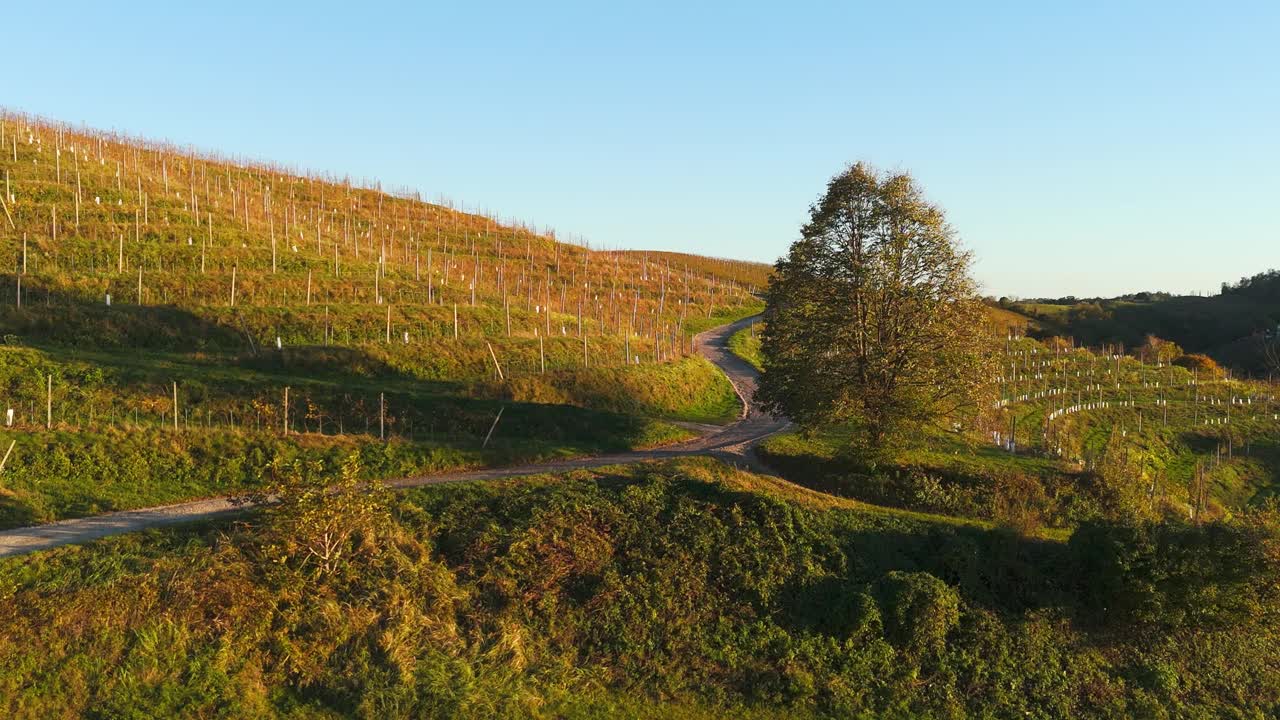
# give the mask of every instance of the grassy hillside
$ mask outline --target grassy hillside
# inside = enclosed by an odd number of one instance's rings
[[[852,430],[836,427],[777,436],[766,441],[760,451],[764,460],[790,478],[818,489],[881,504],[992,519],[1016,526],[1070,528],[1094,518],[1222,517],[1275,496],[1280,487],[1280,392],[1268,383],[1237,380],[1168,363],[1026,339],[1008,339],[999,376],[992,379],[1000,397],[968,432],[936,427],[896,449],[890,460],[872,468],[845,454]]]
[[[0,413],[14,413],[0,440],[16,443],[0,480],[0,525],[33,522],[252,487],[257,468],[273,457],[328,457],[355,449],[382,475],[641,447],[689,436],[667,421],[723,422],[733,418],[731,386],[691,351],[695,332],[757,312],[760,269],[752,264],[656,253],[599,252],[555,240],[555,233],[351,182],[0,112],[0,170],[5,182],[0,227],[0,364]],[[249,453],[252,462],[216,463],[216,453]],[[484,443],[500,409],[502,420]]]
[[[396,497],[390,516],[367,515],[339,565],[325,572],[280,536],[279,518],[150,532],[0,562],[0,701],[8,717],[117,716],[326,717],[1006,717],[1264,716],[1280,709],[1280,628],[1265,607],[1275,593],[1274,519],[1155,531],[1099,524],[1067,543],[1027,540],[977,524],[860,506],[702,460],[502,483],[422,489]]]
[[[742,285],[751,292],[761,292],[767,287],[773,268],[770,264],[665,251],[622,251],[627,255],[640,258],[642,263],[647,262],[665,263]]]

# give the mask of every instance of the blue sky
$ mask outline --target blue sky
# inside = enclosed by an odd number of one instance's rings
[[[0,105],[46,116],[415,189],[589,238],[594,246],[669,249],[769,261],[784,253],[828,177],[855,159],[914,173],[978,257],[974,272],[990,293],[1026,296],[1112,294],[1146,289],[1201,290],[1280,264],[1280,3],[775,3],[646,3],[627,9],[605,3],[392,5],[167,4],[18,3],[4,10]]]

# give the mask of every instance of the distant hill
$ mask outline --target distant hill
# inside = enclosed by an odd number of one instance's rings
[[[1046,325],[1036,319],[1020,312],[993,304],[987,304],[987,316],[991,323],[1002,332],[1015,332],[1022,335],[1036,333],[1042,331]]]
[[[1176,296],[1160,293],[1143,293],[1108,299],[1057,298],[1020,301],[1005,304],[1007,308],[1035,319],[1041,323],[1040,335],[1063,334],[1089,345],[1119,343],[1131,347],[1142,343],[1148,334],[1178,343],[1187,352],[1208,354],[1224,364],[1245,372],[1262,374],[1266,369],[1263,349],[1266,343],[1275,341],[1280,321],[1280,274],[1273,270],[1223,286],[1222,294],[1214,296]]]

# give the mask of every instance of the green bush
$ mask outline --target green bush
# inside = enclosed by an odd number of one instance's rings
[[[915,653],[938,653],[944,646],[947,635],[958,625],[960,617],[960,600],[957,591],[927,572],[912,572],[892,571],[877,583],[876,590],[881,606],[886,636],[898,646]]]
[[[1244,519],[1229,522],[1221,521],[1198,526],[1175,523],[1119,523],[1096,521],[1085,524],[1072,535],[1069,545],[1080,585],[1079,589],[1086,606],[1102,620],[1116,627],[1133,626],[1171,631],[1185,628],[1230,627],[1256,621],[1280,593],[1280,538],[1273,520],[1246,515]]]

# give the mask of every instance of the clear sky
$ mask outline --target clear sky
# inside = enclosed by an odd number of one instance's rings
[[[401,186],[587,237],[595,246],[684,250],[770,262],[784,253],[827,178],[855,159],[914,173],[978,257],[976,273],[990,293],[1026,296],[1111,294],[1147,289],[1212,291],[1221,283],[1280,264],[1280,2],[1042,2],[638,3],[626,10],[611,3],[284,4],[171,2],[162,3],[11,3],[0,15],[0,105],[41,115]]]

